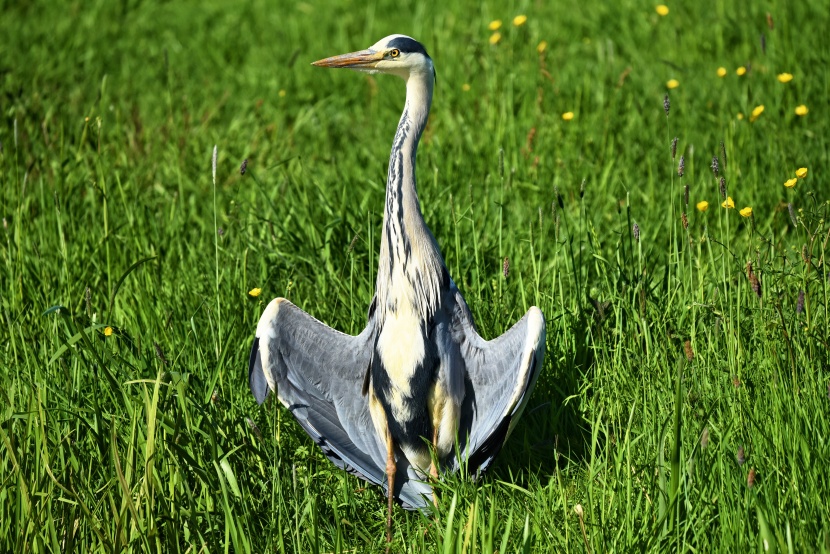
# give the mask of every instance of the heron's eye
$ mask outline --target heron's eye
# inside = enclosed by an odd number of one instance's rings
[[[392,58],[396,58],[400,55],[400,51],[398,49],[394,49],[389,52],[389,53]]]

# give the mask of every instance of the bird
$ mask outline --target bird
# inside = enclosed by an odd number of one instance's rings
[[[445,264],[437,242],[423,218],[416,186],[416,151],[430,112],[436,76],[434,65],[423,44],[408,36],[396,34],[383,38],[369,48],[312,62],[314,66],[396,75],[406,82],[406,99],[390,152],[375,295],[369,306],[366,328],[356,336],[344,334],[314,318],[283,297],[274,299],[266,306],[258,322],[249,360],[249,387],[260,405],[272,392],[335,465],[385,490],[387,497],[386,547],[392,542],[392,516],[395,499],[406,510],[428,510],[430,501],[438,503],[432,486],[443,472],[465,470],[474,478],[487,470],[514,427],[529,398],[544,363],[546,322],[541,310],[534,306],[504,334],[487,342],[478,334],[469,308]]]

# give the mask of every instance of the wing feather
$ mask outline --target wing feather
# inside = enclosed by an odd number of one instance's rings
[[[528,400],[543,364],[545,349],[545,322],[543,314],[537,307],[533,307],[509,330],[493,340],[486,341],[477,333],[469,309],[460,293],[456,290],[452,330],[454,340],[458,346],[465,370],[465,396],[461,411],[459,443],[467,446],[460,460],[466,463],[471,474],[480,473],[486,470],[512,431]]]

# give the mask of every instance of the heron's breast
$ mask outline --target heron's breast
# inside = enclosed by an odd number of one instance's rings
[[[422,323],[413,310],[403,309],[398,309],[393,313],[388,313],[377,341],[377,353],[390,381],[393,405],[396,396],[411,397],[413,392],[411,388],[415,372],[422,366],[426,353],[425,337],[422,332]]]

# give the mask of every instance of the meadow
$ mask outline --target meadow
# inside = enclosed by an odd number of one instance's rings
[[[830,2],[648,2],[450,0],[439,5],[411,2],[208,2],[0,1],[0,387],[0,550],[10,552],[374,552],[384,548],[385,504],[382,492],[335,468],[276,401],[257,406],[246,384],[248,355],[258,317],[271,297],[284,296],[337,330],[360,332],[374,288],[388,153],[406,92],[400,79],[315,68],[310,61],[367,47],[390,33],[410,34],[425,45],[437,67],[433,110],[418,155],[419,195],[426,218],[485,338],[498,336],[534,304],[547,316],[547,360],[526,412],[489,473],[476,483],[451,475],[441,485],[436,513],[395,512],[394,552],[830,552],[830,190],[829,186]]]

